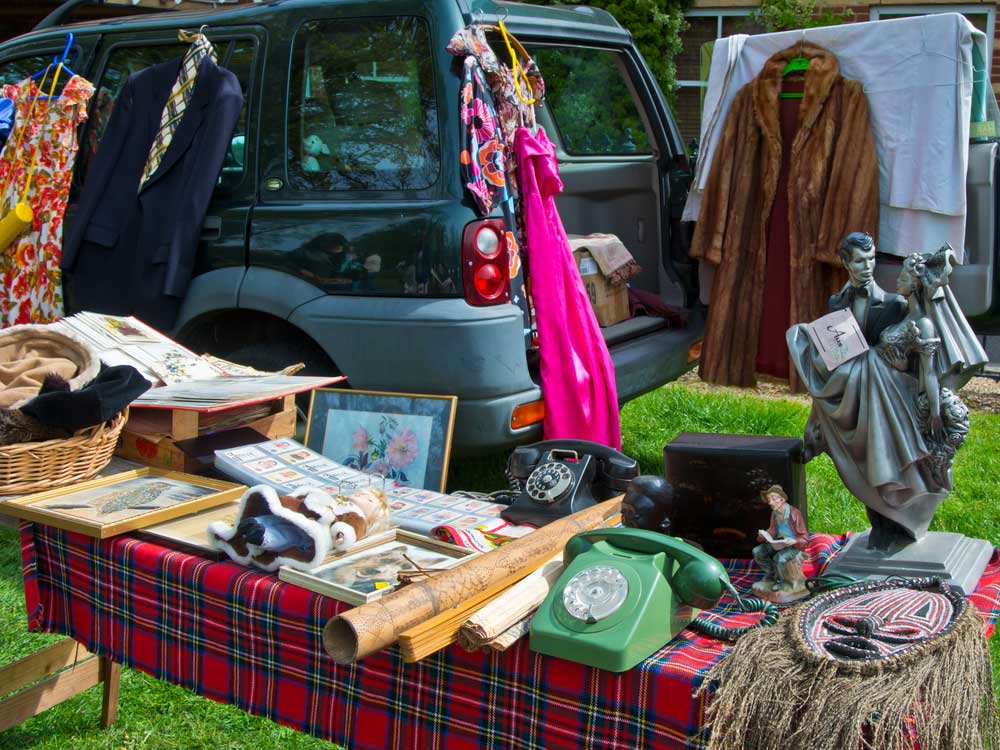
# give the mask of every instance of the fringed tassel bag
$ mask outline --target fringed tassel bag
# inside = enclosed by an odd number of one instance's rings
[[[960,592],[933,577],[860,583],[819,596],[785,613],[779,626],[752,631],[738,642],[731,653],[711,670],[698,693],[718,687],[708,707],[709,750],[911,750],[915,748],[977,750],[1000,747],[1000,731],[989,652],[982,617]]]

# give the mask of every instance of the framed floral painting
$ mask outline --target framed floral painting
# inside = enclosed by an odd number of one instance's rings
[[[341,464],[370,473],[379,474],[401,485],[444,492],[446,483],[457,402],[457,397],[322,388],[313,391],[305,437],[307,447]]]

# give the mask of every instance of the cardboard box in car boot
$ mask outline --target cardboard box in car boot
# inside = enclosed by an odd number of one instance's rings
[[[573,255],[600,327],[608,327],[629,318],[628,292],[626,284],[612,284],[602,273],[597,263],[587,249],[574,250]]]

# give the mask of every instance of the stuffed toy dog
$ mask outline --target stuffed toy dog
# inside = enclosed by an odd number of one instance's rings
[[[235,562],[273,572],[283,565],[308,570],[320,564],[330,552],[347,550],[360,539],[388,528],[388,504],[383,491],[375,489],[364,489],[350,497],[332,496],[319,489],[306,489],[290,495],[280,495],[270,486],[258,485],[248,489],[241,499],[236,521],[232,526],[220,521],[213,522],[207,529],[212,545],[223,551]]]

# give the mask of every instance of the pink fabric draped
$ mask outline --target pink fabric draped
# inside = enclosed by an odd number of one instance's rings
[[[534,137],[527,128],[519,128],[514,138],[530,270],[530,279],[538,330],[542,388],[545,402],[544,439],[569,438],[590,440],[620,449],[621,441],[615,373],[609,353],[575,263],[554,199],[562,190],[554,147],[541,128]]]

